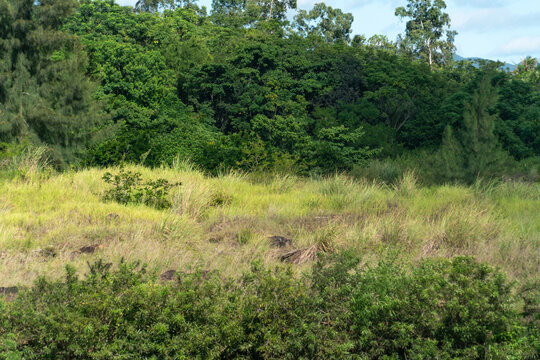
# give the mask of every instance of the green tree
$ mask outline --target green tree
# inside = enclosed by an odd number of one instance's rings
[[[233,27],[237,28],[245,24],[245,18],[244,14],[246,5],[246,0],[212,0],[212,15],[215,22],[220,25],[224,26]]]
[[[138,0],[135,4],[135,9],[141,12],[156,12],[161,9],[168,8],[174,8],[175,6],[175,1],[173,0]]]
[[[378,152],[378,149],[370,149],[366,146],[362,146],[363,142],[364,132],[362,128],[351,130],[340,124],[340,126],[321,129],[317,135],[317,139],[314,143],[314,152],[317,166],[324,171],[351,170],[353,166],[358,165]]]
[[[428,62],[430,66],[447,64],[452,61],[452,56],[455,51],[454,40],[457,32],[450,30],[450,18],[448,14],[442,11],[447,7],[443,0],[409,0],[406,7],[400,7],[396,8],[395,15],[402,19],[407,18],[406,28],[404,36],[399,35],[398,40],[401,49],[412,56],[420,58]]]
[[[502,152],[500,144],[495,134],[495,128],[497,116],[494,110],[498,100],[498,88],[492,85],[489,76],[486,76],[480,81],[478,89],[473,95],[470,101],[465,104],[464,115],[464,130],[461,135],[463,145],[467,155],[467,172],[470,177],[486,174],[487,175],[498,170],[504,160],[504,153]]]
[[[354,19],[352,13],[343,13],[342,10],[328,6],[324,3],[316,3],[311,11],[299,10],[295,18],[295,26],[303,36],[313,35],[317,35],[330,42],[350,42],[351,27]]]
[[[529,82],[533,84],[540,90],[540,65],[539,60],[530,56],[526,56],[517,67],[515,71],[516,76],[521,79]]]
[[[464,105],[462,130],[454,137],[451,127],[447,127],[444,135],[443,144],[439,153],[439,164],[442,168],[440,175],[448,180],[463,180],[471,183],[478,177],[499,175],[509,159],[508,154],[503,150],[495,132],[497,117],[495,110],[498,97],[498,88],[491,83],[491,76],[485,74],[478,84],[478,88]]]
[[[278,20],[282,21],[285,20],[287,9],[296,9],[297,5],[297,0],[246,0],[246,9],[252,19],[257,20]]]
[[[508,74],[504,73],[498,76],[501,77],[499,89],[499,100],[497,106],[497,110],[500,120],[497,122],[496,131],[504,148],[515,158],[520,160],[528,157],[540,155],[540,88],[532,82],[530,78],[522,78],[520,74]]]
[[[0,46],[3,50],[0,54],[0,77],[2,84],[0,88],[0,140],[14,142],[28,141],[37,145],[47,145],[55,162],[60,167],[65,160],[72,161],[81,154],[92,139],[98,127],[105,120],[99,102],[94,99],[95,85],[86,77],[87,57],[77,38],[66,32],[60,30],[66,18],[76,10],[78,2],[73,0],[20,0],[12,1],[0,0],[0,30]]]

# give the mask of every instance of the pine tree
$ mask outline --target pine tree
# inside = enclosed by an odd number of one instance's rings
[[[0,49],[0,80],[4,80],[0,86],[0,141],[9,142],[29,141],[37,145],[46,145],[55,155],[57,164],[74,159],[90,141],[96,128],[105,119],[99,103],[93,98],[95,86],[85,75],[87,65],[86,56],[76,37],[59,30],[66,18],[75,11],[78,2],[74,0],[0,0]]]
[[[439,169],[442,176],[448,180],[463,180],[470,182],[479,177],[496,175],[501,172],[509,158],[508,154],[503,150],[495,133],[495,127],[498,116],[492,112],[497,103],[498,95],[497,89],[491,82],[489,75],[484,75],[480,81],[477,89],[472,95],[469,101],[465,102],[464,109],[463,127],[456,139],[451,128],[447,127],[444,134],[442,146],[439,152],[438,159]]]
[[[464,153],[463,148],[454,135],[454,132],[451,126],[446,126],[443,136],[442,145],[437,157],[437,178],[441,178],[452,182],[465,180],[464,171],[465,166],[464,159]]]
[[[470,178],[476,175],[481,175],[496,169],[501,162],[501,154],[499,142],[494,132],[497,115],[490,113],[497,103],[497,89],[491,83],[486,75],[481,81],[478,89],[473,95],[470,101],[465,104],[464,119],[464,130],[462,134],[462,142],[467,153],[467,174]]]

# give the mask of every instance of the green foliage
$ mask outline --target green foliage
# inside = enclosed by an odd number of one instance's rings
[[[0,302],[0,357],[33,359],[54,358],[90,359],[127,358],[284,359],[441,358],[534,358],[538,329],[527,325],[528,318],[519,314],[519,301],[513,294],[513,285],[499,272],[467,257],[450,260],[426,260],[410,268],[386,261],[374,267],[359,268],[359,259],[346,252],[319,259],[309,274],[298,278],[288,269],[266,270],[257,263],[237,281],[219,279],[219,275],[205,272],[177,273],[177,280],[168,284],[158,283],[140,265],[121,263],[114,271],[110,264],[99,261],[91,265],[88,275],[80,279],[69,266],[64,280],[53,282],[42,279],[10,303]]]
[[[336,127],[321,129],[318,134],[318,139],[315,143],[315,156],[317,160],[317,164],[320,169],[327,170],[349,170],[361,163],[372,155],[378,150],[371,150],[366,147],[363,148],[358,146],[362,143],[361,140],[364,134],[361,128],[351,131],[342,125]]]
[[[528,56],[522,60],[520,64],[518,64],[516,71],[516,76],[531,84],[536,85],[536,89],[539,90],[540,88],[540,65],[538,59]]]
[[[398,41],[402,50],[410,54],[415,57],[419,57],[431,66],[435,65],[450,64],[455,51],[454,40],[457,32],[449,30],[450,24],[450,16],[442,11],[447,7],[445,1],[441,0],[409,0],[406,7],[398,7],[394,13],[401,18],[410,18],[406,25],[405,37],[400,36]],[[446,34],[446,39],[442,38]]]
[[[492,355],[497,351],[509,351],[514,349],[510,345],[521,330],[512,304],[515,300],[511,294],[511,287],[502,275],[487,266],[478,264],[469,258],[457,258],[449,262],[426,261],[409,274],[396,265],[382,263],[378,268],[366,271],[359,284],[353,302],[353,311],[356,316],[359,334],[363,335],[359,346],[367,349],[370,358],[393,354],[408,358],[481,358]]]
[[[488,177],[503,173],[504,167],[508,162],[509,158],[502,148],[495,133],[497,117],[492,111],[497,101],[497,88],[491,84],[489,76],[485,75],[481,80],[476,91],[466,103],[463,116],[463,127],[457,139],[453,134],[451,127],[447,127],[439,154],[438,163],[442,176],[448,180],[463,180],[471,182],[480,177]]]
[[[509,76],[505,76],[500,79],[501,84],[499,94],[499,100],[497,104],[497,109],[500,119],[495,130],[499,137],[503,146],[511,155],[517,159],[522,159],[540,154],[540,121],[540,89],[530,82],[518,80]]]
[[[269,20],[285,20],[286,12],[290,9],[296,9],[297,5],[297,0],[245,0],[246,11],[252,19],[256,19],[261,18]]]
[[[316,3],[311,11],[299,10],[295,18],[295,25],[299,32],[304,36],[314,35],[322,38],[330,42],[350,42],[350,37],[352,24],[354,19],[351,13],[344,13],[339,9],[335,9],[323,3]]]
[[[73,0],[43,1],[36,2],[28,0],[7,1],[3,0],[0,4],[0,29],[0,95],[0,141],[18,142],[27,141],[37,146],[46,145],[51,149],[51,159],[53,164],[60,168],[77,160],[96,136],[96,127],[105,124],[105,119],[100,102],[94,99],[95,85],[85,76],[87,57],[77,38],[61,29],[65,19],[75,12],[78,2]]]
[[[166,179],[158,179],[154,181],[143,181],[141,174],[137,172],[125,171],[122,169],[116,176],[108,172],[104,174],[103,179],[106,183],[113,187],[104,193],[103,198],[106,201],[115,201],[121,204],[142,204],[159,209],[167,209],[171,207],[171,203],[167,198],[170,188],[181,185],[181,183],[170,184]]]
[[[540,332],[540,280],[535,280],[524,284],[520,290],[520,295],[524,302],[523,315],[525,318],[526,324],[531,342],[532,347],[536,350],[536,354],[540,355],[540,338],[538,335]]]
[[[479,64],[480,68],[465,63],[432,69],[425,63],[450,64],[454,32],[450,31],[444,1],[412,0],[396,14],[408,19],[406,32],[397,45],[380,35],[367,39],[359,34],[351,39],[352,15],[320,2],[309,11],[298,10],[293,23],[287,22],[286,13],[296,8],[295,0],[213,0],[210,15],[193,0],[140,0],[134,8],[117,5],[113,0],[0,1],[0,142],[12,144],[26,143],[46,147],[51,165],[59,169],[74,164],[109,166],[128,161],[153,167],[172,163],[177,157],[213,174],[234,168],[250,171],[273,171],[303,174],[348,171],[375,157],[380,160],[407,157],[407,153],[433,152],[449,139],[444,128],[451,126],[459,144],[467,127],[474,127],[463,110],[464,104],[472,103],[482,74],[492,67],[494,83],[499,84],[498,97],[493,96],[487,111],[494,119],[494,132],[504,150],[517,160],[540,155],[540,98],[536,75],[538,66],[533,58],[526,59],[515,74],[507,74],[488,62]],[[481,169],[492,161],[471,152],[473,158],[464,160],[468,172],[451,177],[460,182],[485,173]],[[447,181],[444,176],[431,176],[432,181]]]

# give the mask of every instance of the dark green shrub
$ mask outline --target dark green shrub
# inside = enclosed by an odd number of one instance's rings
[[[364,178],[368,180],[380,182],[387,184],[393,184],[397,183],[403,174],[403,170],[392,160],[373,160],[364,166],[355,166],[351,171],[351,176],[358,178]]]
[[[402,267],[387,263],[381,263],[378,267],[366,270],[359,279],[351,308],[355,315],[359,350],[370,357],[395,356],[402,358],[494,358],[496,354],[515,351],[513,345],[520,335],[522,329],[519,322],[519,316],[515,307],[516,300],[512,293],[512,286],[501,273],[486,265],[476,263],[472,258],[460,257],[452,260],[426,260],[409,272]]]
[[[143,181],[140,172],[134,172],[121,170],[119,174],[113,175],[108,172],[104,174],[103,179],[106,183],[114,186],[103,194],[104,201],[115,201],[121,204],[144,204],[159,209],[167,209],[171,207],[171,203],[167,198],[170,188],[181,185],[180,182],[172,184],[165,179],[158,179],[154,181]]]
[[[524,304],[523,311],[523,315],[528,332],[532,347],[530,358],[535,358],[536,359],[540,358],[540,280],[533,280],[535,281],[530,281],[523,285],[520,290],[520,296],[522,297]],[[533,357],[535,353],[537,357]]]
[[[166,359],[479,359],[533,359],[538,356],[538,319],[529,315],[539,303],[534,284],[524,296],[526,307],[520,312],[518,299],[513,295],[512,286],[499,271],[468,258],[458,258],[451,260],[427,260],[412,268],[387,262],[369,268],[359,267],[359,259],[347,252],[319,259],[309,274],[296,278],[290,268],[266,269],[257,263],[239,279],[224,280],[217,274],[200,271],[188,274],[179,272],[175,282],[159,283],[139,265],[121,263],[117,269],[101,261],[92,264],[88,275],[80,280],[69,266],[64,280],[55,281],[39,280],[31,289],[21,292],[13,302],[5,303],[0,300],[0,359],[129,359],[133,358]]]

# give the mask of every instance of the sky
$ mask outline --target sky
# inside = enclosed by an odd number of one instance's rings
[[[465,57],[479,57],[494,60],[501,60],[512,64],[516,64],[529,55],[540,59],[540,0],[446,0],[447,7],[446,12],[450,15],[452,29],[458,32],[455,42],[458,55]],[[368,37],[377,34],[386,35],[390,40],[395,40],[398,34],[404,32],[405,22],[394,16],[395,7],[407,5],[407,0],[329,0],[324,2],[328,5],[352,13],[354,17],[353,34],[362,34]],[[310,10],[314,5],[322,0],[298,0],[298,8]],[[116,0],[123,5],[133,5],[137,0]],[[199,5],[210,8],[211,0],[199,0]]]

